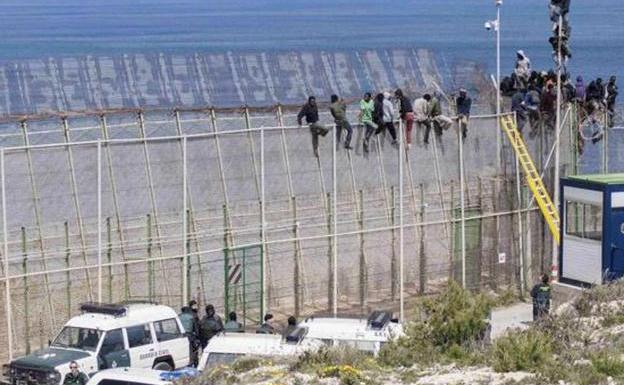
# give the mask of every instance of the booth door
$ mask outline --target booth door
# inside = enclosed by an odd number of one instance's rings
[[[614,209],[611,218],[611,246],[610,265],[609,270],[617,277],[624,275],[624,209]]]

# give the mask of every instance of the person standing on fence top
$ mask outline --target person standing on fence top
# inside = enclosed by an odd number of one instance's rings
[[[206,315],[202,319],[200,323],[200,341],[203,349],[205,348],[209,340],[224,329],[223,324],[221,319],[215,312],[214,306],[212,304],[208,304],[205,309]]]
[[[346,110],[347,107],[345,101],[334,94],[335,95],[331,95],[331,100],[330,111],[334,119],[336,127],[336,142],[338,147],[340,146],[342,131],[343,129],[347,131],[347,135],[345,141],[344,148],[348,150],[352,149],[351,145],[352,133],[353,131],[351,126],[347,119]]]
[[[517,83],[515,86],[516,89],[526,88],[531,74],[531,64],[530,60],[526,55],[523,50],[517,50],[517,58],[514,73]]]
[[[328,133],[328,129],[323,125],[319,123],[319,119],[318,108],[316,103],[316,99],[314,96],[310,96],[307,103],[303,105],[297,117],[298,125],[302,127],[302,120],[305,116],[306,122],[309,126],[312,137],[313,150],[315,157],[319,158],[318,147],[318,135],[324,136]]]
[[[616,76],[611,76],[609,81],[606,87],[606,101],[609,121],[608,123],[608,127],[613,127],[614,123],[615,111],[615,105],[618,94],[618,88],[616,82]]]
[[[459,92],[459,96],[456,100],[457,111],[458,115],[458,124],[462,134],[462,139],[465,139],[467,136],[468,126],[472,103],[472,98],[468,97],[466,89],[462,88]]]
[[[395,118],[396,119],[394,106],[391,100],[390,101],[391,96],[389,92],[383,92],[382,110],[383,114],[382,123],[383,125],[378,128],[375,134],[378,134],[385,130],[386,130],[390,133],[392,140],[392,145],[396,147],[398,145],[396,131],[394,124]]]
[[[365,93],[363,98],[360,102],[360,112],[359,119],[365,129],[365,138],[363,142],[363,147],[364,153],[369,153],[369,140],[372,135],[378,127],[373,120],[373,116],[375,108],[374,103],[370,92]]]
[[[415,121],[417,125],[417,132],[418,142],[423,138],[423,133],[431,123],[429,119],[429,110],[428,112],[430,98],[432,97],[428,93],[416,99],[413,106],[414,112]]]
[[[395,96],[398,100],[399,104],[399,114],[405,125],[405,141],[407,144],[407,149],[410,149],[411,145],[411,135],[413,126],[414,118],[413,108],[410,100],[406,97],[401,89],[397,89],[395,92]]]

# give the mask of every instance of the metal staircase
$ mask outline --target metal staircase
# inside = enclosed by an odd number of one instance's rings
[[[507,135],[526,177],[527,183],[535,198],[546,222],[557,244],[560,242],[560,235],[559,231],[560,225],[560,218],[557,208],[554,204],[529,153],[522,136],[517,128],[513,115],[506,115],[501,117],[501,128]]]

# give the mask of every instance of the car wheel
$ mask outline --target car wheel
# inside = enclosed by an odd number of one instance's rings
[[[153,368],[155,370],[167,371],[171,371],[173,369],[169,363],[167,362],[159,362],[155,364]]]

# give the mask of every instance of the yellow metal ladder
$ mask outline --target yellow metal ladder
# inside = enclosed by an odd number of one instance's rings
[[[535,198],[546,222],[555,240],[559,245],[560,239],[560,232],[559,234],[560,220],[559,213],[543,183],[542,179],[534,164],[521,134],[517,128],[513,115],[506,115],[501,117],[501,128],[507,135],[525,174],[527,183]]]

